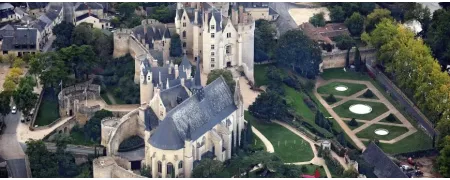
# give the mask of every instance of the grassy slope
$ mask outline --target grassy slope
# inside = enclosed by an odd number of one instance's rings
[[[245,113],[245,119],[252,122],[252,126],[259,130],[272,144],[274,146],[275,152],[285,163],[309,161],[313,158],[313,153],[309,143],[287,129],[277,124],[273,123],[264,123],[257,120],[247,111]],[[280,144],[278,147],[278,143]]]

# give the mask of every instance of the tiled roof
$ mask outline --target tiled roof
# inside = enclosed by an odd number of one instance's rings
[[[14,10],[10,9],[6,10],[1,10],[0,13],[0,18],[7,18],[11,15],[14,15],[15,14]]]
[[[408,178],[398,166],[374,143],[372,141],[366,148],[362,154],[364,160],[369,164],[373,165],[374,167],[374,171],[373,173],[379,178]]]
[[[223,77],[220,77],[204,88],[204,94],[195,94],[177,106],[169,112],[149,139],[150,144],[157,148],[165,150],[174,150],[183,148],[185,139],[197,139],[205,133],[210,130],[221,121],[233,113],[237,108],[233,102],[231,93]],[[199,96],[203,96],[203,98],[197,97]]]

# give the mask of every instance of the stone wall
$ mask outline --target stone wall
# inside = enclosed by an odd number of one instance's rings
[[[130,164],[128,168],[122,167],[124,166],[124,162],[128,162],[128,161],[119,157],[108,156],[104,156],[93,160],[93,177],[96,178],[146,178],[132,172],[130,167],[131,165]]]
[[[90,100],[94,100],[101,99],[100,92],[101,86],[95,84],[91,84],[91,82],[87,82],[67,87],[62,90],[58,95],[60,114],[61,117],[65,117],[69,115],[78,113],[85,114],[92,114],[92,111],[99,110],[99,107],[95,107],[89,108],[90,107],[85,107],[83,102],[87,99]],[[86,91],[86,93],[83,92]]]
[[[345,61],[347,53],[347,51],[339,51],[341,50],[333,52],[327,53],[323,53],[322,56],[323,61],[322,68],[323,69],[335,68],[344,67],[345,65]],[[375,58],[376,54],[376,53],[375,49],[371,48],[361,48],[359,49],[360,51],[361,59],[364,60],[364,58],[371,59]],[[350,52],[349,54],[350,56],[349,60],[351,65],[352,64],[354,60],[355,48],[353,48]]]
[[[50,133],[48,137],[47,137],[49,141],[52,141],[55,137],[57,134],[61,134],[63,133],[67,135],[69,135],[72,128],[78,125],[78,122],[76,118],[74,117],[72,117],[64,123],[60,125],[60,126],[56,128]]]

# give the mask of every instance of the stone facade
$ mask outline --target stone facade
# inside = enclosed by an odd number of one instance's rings
[[[89,107],[85,104],[86,100],[97,100],[101,99],[100,92],[100,86],[95,84],[90,84],[90,82],[87,82],[64,88],[58,95],[60,114],[61,117],[74,116],[81,115],[90,117],[92,115],[97,111],[101,109],[100,105]]]
[[[323,69],[336,68],[340,68],[345,67],[345,60],[347,55],[347,51],[336,51],[332,52],[322,53],[322,57],[323,63],[322,61],[321,72]],[[361,60],[367,59],[368,61],[376,58],[376,50],[372,48],[359,48],[360,52]],[[350,56],[349,58],[350,64],[352,64],[354,60],[355,48],[353,48],[350,52]]]

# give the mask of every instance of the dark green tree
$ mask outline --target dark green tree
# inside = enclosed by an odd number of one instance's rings
[[[86,138],[94,142],[99,143],[100,143],[101,135],[101,120],[107,117],[111,117],[113,116],[112,112],[104,110],[99,111],[95,112],[94,116],[88,121],[87,122],[84,127],[84,134]]]
[[[248,144],[253,145],[254,142],[252,141],[254,140],[253,137],[253,136],[251,121],[249,121],[248,120],[246,133],[247,139]]]
[[[386,118],[387,121],[389,122],[393,122],[397,121],[397,120],[393,114],[389,114]]]
[[[59,176],[58,171],[58,166],[56,157],[54,155],[50,154],[42,140],[29,140],[26,142],[27,148],[25,153],[27,154],[30,164],[30,166],[32,177],[37,178],[55,178]]]
[[[72,44],[79,45],[77,46],[85,45],[89,45],[93,44],[94,40],[95,40],[94,37],[92,28],[91,24],[87,23],[82,23],[80,24],[74,28],[72,35]]]
[[[434,56],[445,66],[450,63],[450,21],[447,20],[450,19],[450,10],[440,9],[434,11],[431,23],[428,30],[426,42],[430,47],[432,51]]]
[[[348,35],[342,35],[335,37],[334,41],[336,42],[336,46],[341,50],[348,50],[352,48],[355,44],[355,42],[353,38]]]
[[[170,56],[175,57],[181,57],[183,53],[182,51],[182,47],[180,37],[178,34],[174,34],[171,36],[170,51]]]
[[[345,63],[345,67],[349,67],[350,65],[350,50],[352,49],[348,49],[346,55]]]
[[[354,59],[355,70],[358,72],[362,70],[361,67],[362,69],[361,65],[362,66],[361,58],[359,48],[356,48]]]
[[[368,98],[373,98],[374,96],[373,92],[369,89],[365,92],[364,91],[363,97]]]
[[[330,95],[325,98],[325,99],[329,104],[333,104],[333,103],[337,102],[337,100],[334,96],[333,94],[328,94]]]
[[[10,103],[10,97],[11,97],[7,92],[3,91],[4,92],[0,92],[0,120],[3,121],[5,116],[9,114],[11,110]]]
[[[38,96],[37,94],[33,92],[33,84],[29,84],[31,83],[35,83],[32,81],[30,82],[29,78],[23,77],[25,78],[21,78],[21,81],[25,81],[26,82],[22,82],[13,94],[14,100],[17,107],[23,114],[25,117],[29,116],[31,109],[33,109],[38,100]]]
[[[352,118],[350,122],[347,124],[350,126],[357,127],[358,126],[358,122],[354,119],[356,118]]]
[[[281,97],[274,93],[269,91],[270,92],[264,92],[259,95],[258,96],[253,104],[249,106],[249,111],[252,115],[258,119],[264,120],[264,121],[268,122],[273,119],[279,119],[283,118],[286,114],[287,105],[286,103]]]
[[[230,89],[231,92],[234,93],[236,84],[236,81],[234,81],[233,76],[230,70],[224,69],[214,69],[216,70],[212,70],[208,75],[207,84],[209,84],[213,82],[215,80],[221,76],[222,76]]]
[[[300,30],[289,30],[281,36],[278,42],[276,50],[277,62],[281,64],[286,66],[291,67],[298,72],[303,76],[310,78],[314,78],[319,72],[319,66],[322,61],[322,52],[320,46],[315,42],[310,39]]]
[[[273,56],[274,51],[276,44],[275,37],[276,33],[276,29],[275,28],[269,21],[265,20],[257,20],[255,23],[255,40],[254,44],[255,61],[259,62],[260,61],[267,60],[271,57]]]
[[[72,46],[61,49],[58,53],[62,59],[65,63],[67,67],[71,67],[70,68],[74,74],[76,79],[87,79],[88,76],[91,72],[94,67],[98,64],[98,60],[92,46],[88,45],[83,45],[79,46],[73,45]]]
[[[340,23],[345,21],[346,17],[346,14],[341,6],[333,6],[329,8],[330,14],[330,18],[332,22]]]
[[[151,15],[150,13],[150,18],[153,19],[155,19],[163,23],[173,23],[176,15],[176,11],[175,9],[171,9],[166,5],[161,5],[159,6],[153,7],[153,11]]]
[[[193,169],[192,173],[192,177],[195,178],[228,178],[230,177],[225,169],[225,167],[221,161],[209,159],[210,158],[205,158],[200,161],[200,163]]]
[[[325,24],[324,13],[322,12],[315,14],[309,19],[309,22],[313,25],[317,27],[321,27],[325,26]]]
[[[69,23],[65,21],[62,21],[62,22],[58,24],[55,26],[54,27],[52,31],[56,36],[56,38],[53,43],[52,46],[56,48],[57,49],[59,49],[70,46],[72,43],[72,33],[75,27],[72,23]]]
[[[357,37],[361,36],[361,35],[364,30],[364,17],[360,14],[356,12],[355,11],[350,17],[345,20],[345,24],[347,27],[352,36],[356,36]]]

